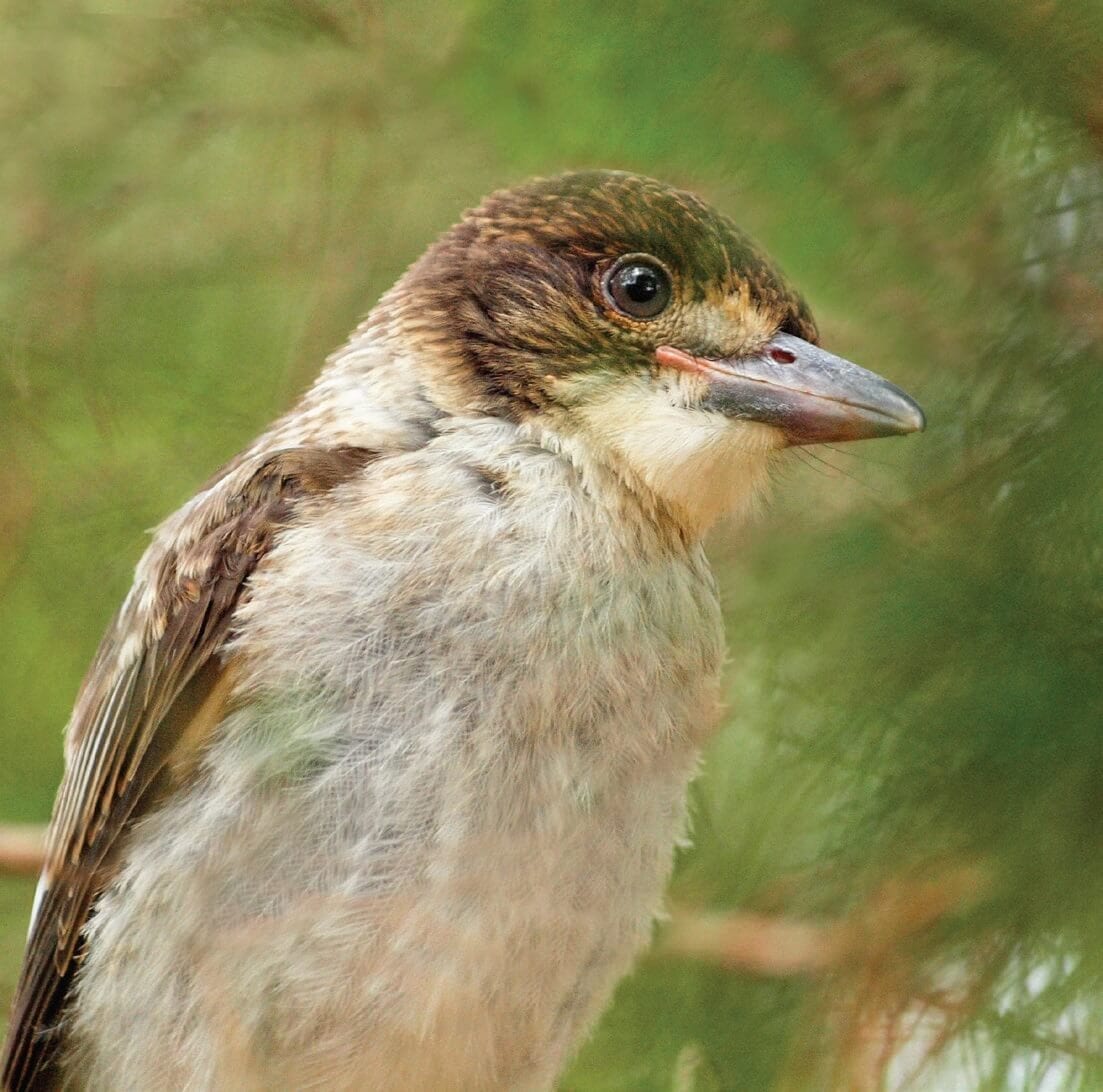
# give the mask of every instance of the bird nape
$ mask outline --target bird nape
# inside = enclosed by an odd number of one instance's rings
[[[745,511],[788,445],[909,433],[924,426],[918,405],[888,382],[821,348],[809,309],[760,249],[698,197],[628,173],[573,173],[494,193],[424,253],[335,355],[303,398],[158,528],[76,699],[42,877],[2,1066],[9,1092],[64,1085],[150,1090],[189,1087],[548,1089],[648,938],[685,820],[685,790],[715,721],[723,639],[717,595],[700,537],[719,516]]]

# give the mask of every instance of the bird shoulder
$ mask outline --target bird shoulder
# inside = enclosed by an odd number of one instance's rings
[[[233,632],[236,609],[247,598],[249,577],[305,503],[331,492],[377,456],[369,448],[301,446],[250,455],[229,465],[157,535],[138,568],[134,586],[108,630],[81,687],[67,733],[66,766],[49,831],[46,855],[3,1059],[2,1084],[10,1092],[47,1086],[60,1037],[57,1027],[71,985],[83,929],[96,898],[109,881],[129,827],[191,773],[209,737],[228,711],[234,687],[234,660],[221,655]]]

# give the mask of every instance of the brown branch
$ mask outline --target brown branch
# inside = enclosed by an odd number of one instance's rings
[[[35,875],[41,870],[44,858],[45,836],[46,827],[37,825],[0,825],[0,872],[19,875]]]
[[[990,884],[989,871],[977,865],[958,865],[929,880],[892,880],[882,884],[862,906],[843,918],[834,921],[816,922],[744,911],[718,915],[683,908],[675,909],[660,951],[670,954],[706,960],[731,969],[769,976],[788,976],[820,973],[848,965],[865,964],[890,952],[905,940],[922,932],[948,914],[976,900]]]
[[[927,1014],[933,1011],[940,1025],[924,1054],[924,1065],[945,1045],[954,1028],[966,1017],[966,1001],[978,1002],[990,970],[999,960],[982,958],[959,1008],[936,1009],[921,991],[921,966],[906,945],[947,917],[981,898],[992,885],[991,869],[976,863],[947,865],[929,877],[894,878],[881,884],[860,906],[836,920],[814,922],[747,911],[718,915],[682,908],[675,911],[660,951],[667,954],[705,960],[732,970],[774,977],[819,976],[826,985],[813,1003],[816,1014],[812,1024],[828,1034],[833,1045],[820,1059],[825,1059],[827,1086],[855,1092],[879,1092],[900,1046],[913,1036]],[[808,1060],[799,1049],[780,1088],[806,1088],[811,1078],[804,1068]]]

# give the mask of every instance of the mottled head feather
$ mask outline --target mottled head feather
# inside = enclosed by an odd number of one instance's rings
[[[451,361],[455,376],[466,384],[475,408],[516,418],[548,408],[555,400],[555,380],[586,369],[626,370],[652,367],[655,346],[669,343],[700,354],[736,353],[781,328],[814,342],[817,331],[807,305],[760,248],[724,216],[694,195],[648,178],[616,171],[587,171],[540,179],[491,194],[427,251],[384,302],[388,321],[398,320],[405,335]],[[652,254],[666,265],[674,279],[674,302],[660,319],[642,324],[611,313],[599,290],[601,273],[618,258],[631,253]]]

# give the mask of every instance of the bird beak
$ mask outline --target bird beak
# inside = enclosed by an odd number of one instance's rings
[[[668,345],[655,350],[658,363],[703,377],[708,387],[703,406],[735,418],[767,423],[783,431],[790,444],[844,441],[904,434],[923,430],[926,417],[917,403],[905,392],[879,376],[795,336],[779,332],[759,354],[721,359],[700,358]]]

